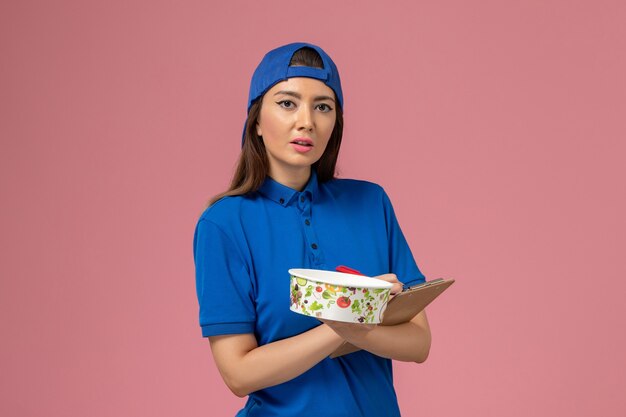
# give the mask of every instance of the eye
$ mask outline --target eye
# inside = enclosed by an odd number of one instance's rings
[[[325,113],[326,112],[328,112],[332,110],[332,107],[325,103],[322,103],[317,106],[317,108],[320,110]]]
[[[278,104],[278,105],[286,109],[291,109],[295,107],[295,105],[292,101],[288,100],[283,100],[276,103]]]

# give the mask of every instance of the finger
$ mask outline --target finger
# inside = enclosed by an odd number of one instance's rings
[[[376,278],[380,279],[393,284],[392,289],[391,287],[390,293],[392,296],[402,291],[403,287],[403,283],[399,281],[396,275],[392,273],[388,273],[390,274],[385,274],[375,277]]]
[[[395,283],[399,282],[399,281],[396,275],[392,273],[387,273],[389,274],[385,274],[374,277],[375,278],[383,280],[391,283]]]
[[[390,291],[391,295],[394,295],[402,291],[403,287],[403,284],[398,282],[399,283],[394,283]]]

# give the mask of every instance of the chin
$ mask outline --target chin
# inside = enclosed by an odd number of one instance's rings
[[[288,163],[292,165],[301,167],[310,166],[317,162],[321,157],[321,155],[317,156],[318,155],[297,155],[293,158],[290,158]]]

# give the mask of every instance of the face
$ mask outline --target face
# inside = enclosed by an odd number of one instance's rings
[[[336,116],[336,106],[335,95],[332,89],[319,80],[302,77],[294,77],[276,84],[263,96],[261,109],[257,124],[257,134],[263,139],[270,165],[270,176],[279,182],[288,183],[297,178],[309,177],[311,165],[320,159],[326,148],[335,124]]]

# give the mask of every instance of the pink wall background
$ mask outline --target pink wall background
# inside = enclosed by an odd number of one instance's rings
[[[458,282],[428,310],[434,338],[430,359],[423,365],[396,363],[396,384],[403,416],[622,416],[626,414],[625,223],[626,8],[623,1],[397,1],[388,3],[355,1],[282,2],[124,1],[90,2],[69,0],[4,2],[0,5],[0,228],[0,414],[4,416],[232,416],[243,403],[224,387],[198,326],[191,245],[194,223],[208,197],[226,188],[238,152],[249,78],[264,52],[280,44],[302,40],[320,44],[336,59],[344,82],[346,127],[340,175],[373,180],[387,188],[418,262],[429,278],[454,277]]]

